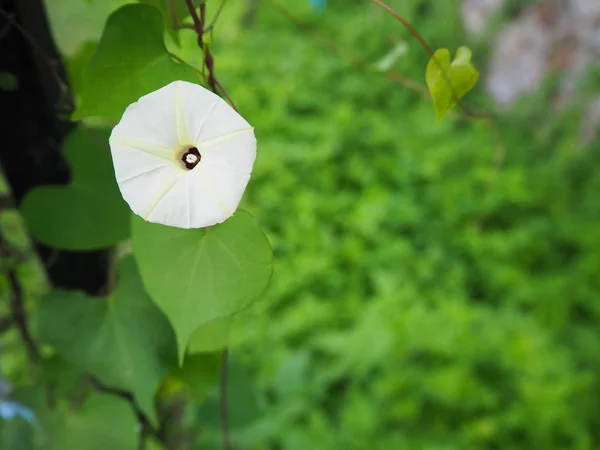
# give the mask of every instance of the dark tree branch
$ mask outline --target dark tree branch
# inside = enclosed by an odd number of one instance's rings
[[[15,205],[19,206],[23,198],[32,188],[42,185],[59,185],[68,183],[70,178],[69,167],[61,151],[63,139],[74,127],[73,123],[60,117],[56,112],[70,112],[72,102],[65,68],[53,40],[42,0],[0,0],[0,28],[3,32],[0,44],[0,70],[13,74],[18,79],[18,88],[13,91],[0,91],[0,131],[4,144],[0,150],[0,163],[11,189]],[[68,289],[80,289],[91,295],[99,295],[106,283],[110,258],[106,251],[73,252],[61,251],[36,243],[36,249],[42,261],[53,259],[53,265],[45,267],[53,286]]]

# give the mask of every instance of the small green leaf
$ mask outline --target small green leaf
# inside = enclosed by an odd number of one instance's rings
[[[27,223],[29,230],[34,237],[46,245],[67,250],[92,250],[110,246],[129,237],[129,208],[122,198],[116,182],[108,146],[108,131],[78,129],[69,135],[64,145],[64,154],[71,167],[71,184],[67,186],[43,186],[32,189],[22,201],[21,212]]]
[[[426,70],[426,81],[431,95],[433,99],[438,121],[440,121],[448,112],[453,107],[459,102],[461,98],[475,86],[479,78],[479,73],[474,67],[471,62],[472,53],[468,47],[463,46],[458,49],[455,59],[451,62],[451,56],[448,49],[438,49],[430,60]]]
[[[219,225],[202,229],[180,229],[147,222],[135,215],[132,220],[132,245],[142,278],[149,294],[171,321],[177,337],[179,360],[182,361],[190,338],[199,327],[217,319],[228,317],[246,308],[263,293],[270,279],[272,271],[272,250],[266,237],[255,218],[246,212],[238,210],[235,215]]]
[[[96,375],[107,385],[133,392],[142,410],[152,417],[155,417],[153,402],[154,395],[161,381],[175,363],[175,341],[169,323],[145,292],[132,256],[128,256],[118,263],[118,281],[114,295],[103,300],[89,298],[81,293],[56,291],[43,298],[38,312],[39,334],[40,340],[53,346],[58,355],[83,370]]]
[[[112,14],[108,19],[96,52],[89,65],[83,83],[81,106],[74,112],[73,121],[92,116],[119,120],[127,106],[136,101],[142,96],[158,89],[176,80],[199,82],[199,77],[194,69],[188,65],[176,63],[166,49],[163,39],[163,19],[160,11],[150,5],[137,4],[124,6]]]
[[[7,91],[15,91],[18,87],[18,79],[11,73],[3,71],[0,71],[0,90]]]

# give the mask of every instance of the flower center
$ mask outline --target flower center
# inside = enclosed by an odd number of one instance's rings
[[[196,147],[191,147],[182,155],[181,160],[184,164],[187,169],[190,170],[194,168],[201,160],[201,155]]]

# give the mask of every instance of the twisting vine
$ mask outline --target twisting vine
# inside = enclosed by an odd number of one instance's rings
[[[199,46],[203,52],[204,57],[203,64],[207,72],[205,77],[208,85],[215,94],[219,95],[219,91],[228,101],[234,110],[237,110],[236,106],[224,87],[218,80],[215,75],[214,59],[211,53],[208,45],[204,40],[205,33],[213,28],[225,4],[225,0],[222,0],[221,4],[215,15],[214,19],[209,26],[205,28],[206,20],[206,3],[200,4],[200,15],[193,4],[193,0],[185,0],[194,24],[194,29],[197,35],[197,41]],[[228,407],[228,369],[229,351],[226,346],[222,352],[222,359],[220,375],[220,411],[222,442],[224,450],[233,450],[233,445],[231,439],[229,428]]]

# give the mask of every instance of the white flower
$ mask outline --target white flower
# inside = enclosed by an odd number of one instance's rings
[[[256,141],[253,129],[237,112],[218,96],[198,85],[181,81],[177,81],[142,97],[127,108],[118,124],[113,130],[109,141],[117,180],[121,193],[133,212],[148,221],[181,228],[200,228],[223,222],[235,212],[249,180],[256,154]]]

